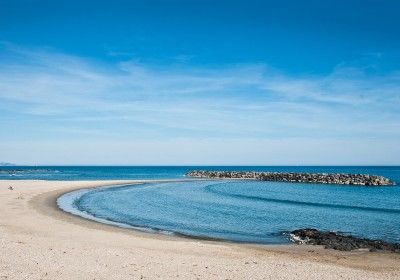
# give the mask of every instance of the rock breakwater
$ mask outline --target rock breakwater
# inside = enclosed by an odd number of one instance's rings
[[[343,251],[350,251],[358,249],[368,249],[373,252],[376,251],[388,251],[393,252],[400,253],[400,244],[393,243],[389,243],[381,240],[373,240],[369,239],[359,238],[349,235],[345,235],[334,232],[324,231],[320,231],[316,229],[309,228],[305,229],[300,229],[292,231],[289,235],[289,239],[293,242],[297,244],[323,245],[327,249],[331,249]]]
[[[252,179],[264,181],[292,182],[305,183],[339,184],[348,185],[380,186],[393,185],[396,183],[382,176],[363,174],[349,174],[337,173],[333,174],[325,173],[303,173],[281,172],[262,172],[240,171],[215,171],[195,170],[187,173],[186,176],[200,178],[209,178],[232,179]]]

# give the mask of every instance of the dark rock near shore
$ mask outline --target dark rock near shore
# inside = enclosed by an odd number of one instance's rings
[[[343,251],[350,251],[358,249],[368,249],[372,252],[381,251],[388,251],[398,253],[400,253],[400,244],[393,243],[389,243],[381,240],[373,240],[369,239],[359,238],[349,235],[345,235],[334,232],[324,231],[320,231],[316,229],[308,228],[304,229],[300,229],[292,231],[289,235],[289,239],[293,242],[299,244],[322,245],[327,249],[331,249]]]
[[[204,178],[236,179],[252,179],[264,181],[292,182],[307,183],[337,184],[350,185],[380,186],[390,185],[394,185],[395,183],[385,177],[365,174],[347,174],[339,173],[335,174],[321,173],[300,173],[278,172],[264,172],[230,171],[211,171],[197,170],[186,173],[186,175],[191,177]]]

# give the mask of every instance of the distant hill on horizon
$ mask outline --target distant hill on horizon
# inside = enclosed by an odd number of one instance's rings
[[[0,162],[0,166],[15,166],[17,165],[12,163],[6,162]]]

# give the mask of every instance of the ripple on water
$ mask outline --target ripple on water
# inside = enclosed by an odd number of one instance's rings
[[[74,214],[119,226],[143,230],[158,231],[170,234],[174,233],[193,237],[221,239],[239,242],[264,243],[287,243],[287,238],[281,232],[307,227],[314,227],[322,230],[339,231],[362,237],[396,242],[400,242],[400,210],[398,200],[400,193],[400,187],[365,187],[249,181],[211,181],[190,181],[155,183],[149,183],[138,185],[128,185],[77,191],[60,197],[58,201],[61,208]]]

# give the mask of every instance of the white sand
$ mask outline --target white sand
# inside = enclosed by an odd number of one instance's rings
[[[0,181],[0,279],[178,279],[400,279],[400,254],[357,252],[346,253],[305,246],[253,246],[185,239],[133,231],[100,224],[67,214],[57,209],[55,201],[58,196],[69,190],[121,182],[114,181],[96,182],[22,181]],[[15,190],[8,190],[11,185]]]

